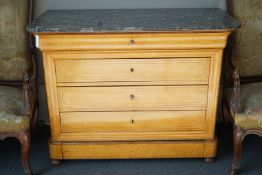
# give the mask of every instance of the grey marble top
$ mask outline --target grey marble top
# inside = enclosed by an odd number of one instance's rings
[[[193,9],[127,9],[111,10],[107,9],[101,10],[49,10],[47,11],[31,23],[27,28],[28,31],[37,33],[40,32],[88,32],[135,32],[158,31],[173,31],[204,30],[219,30],[234,29],[240,26],[238,22],[224,11],[219,9],[202,9],[197,8]]]

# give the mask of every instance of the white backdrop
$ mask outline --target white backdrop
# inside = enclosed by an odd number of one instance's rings
[[[224,9],[226,8],[225,1],[227,0],[36,0],[36,16],[40,15],[43,12],[47,9],[103,9],[108,8],[112,9],[127,8],[219,8]]]

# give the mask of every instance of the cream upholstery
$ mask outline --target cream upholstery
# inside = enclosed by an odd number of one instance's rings
[[[20,89],[15,88],[7,86],[0,86],[0,133],[2,133],[12,131],[18,131],[20,130],[29,128],[29,116],[25,116],[21,115],[21,111],[23,107],[23,91]]]
[[[262,128],[262,82],[258,83],[253,83],[241,85],[240,92],[241,96],[240,97],[241,109],[242,109],[241,113],[237,113],[235,116],[235,124],[244,128]],[[233,89],[226,89],[226,94],[228,101],[229,105],[231,100]]]
[[[27,47],[28,37],[26,31],[26,25],[28,20],[27,17],[28,16],[27,7],[28,3],[27,0],[0,0],[0,59],[0,80],[23,80],[23,73],[29,69],[30,65],[30,60]]]
[[[234,15],[241,24],[241,28],[235,32],[235,40],[232,59],[233,64],[239,69],[241,76],[249,77],[250,76],[262,76],[262,53],[261,49],[262,45],[262,2],[261,0],[233,0],[234,8]]]

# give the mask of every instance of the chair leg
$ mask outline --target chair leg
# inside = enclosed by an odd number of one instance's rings
[[[233,132],[233,141],[234,153],[234,157],[232,165],[231,175],[237,175],[237,171],[239,170],[239,163],[241,155],[242,149],[242,143],[245,136],[245,133],[243,129],[239,127],[234,125]]]
[[[30,175],[32,175],[32,172],[29,161],[29,156],[30,142],[31,142],[30,138],[30,134],[29,130],[23,130],[25,131],[21,131],[19,135],[19,140],[21,144],[22,159],[22,163],[24,168],[25,174]]]

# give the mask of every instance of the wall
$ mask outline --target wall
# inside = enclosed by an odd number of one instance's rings
[[[94,9],[115,8],[113,9],[120,8],[185,8],[192,7],[205,8],[210,7],[221,8],[225,9],[225,0],[73,0],[75,1],[69,0],[48,0],[48,8],[51,9],[86,9],[86,8],[90,9]]]
[[[35,9],[35,15],[36,17],[43,13],[45,10],[49,9],[53,10],[54,9],[99,9],[112,8],[110,9],[127,8],[217,8],[226,9],[225,0],[72,0],[36,0]],[[46,102],[45,85],[43,74],[43,70],[41,56],[40,52],[38,52],[38,57],[37,61],[38,69],[38,77],[39,97],[40,101],[39,122],[44,123],[48,123],[48,111]]]
[[[35,15],[38,16],[46,10],[49,9],[102,9],[109,8],[113,9],[122,8],[191,8],[219,8],[224,9],[226,8],[225,1],[227,0],[72,0],[36,0],[36,11]]]
[[[35,0],[35,8],[34,12],[35,11],[34,15],[36,16],[34,17],[37,17],[41,14],[46,10],[48,9],[48,1],[46,0]]]

